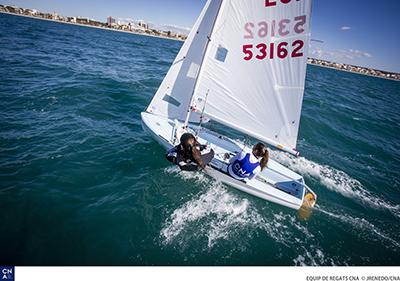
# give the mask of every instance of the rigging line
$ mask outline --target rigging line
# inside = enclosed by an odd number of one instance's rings
[[[176,61],[172,64],[172,66],[177,64],[185,60],[186,58],[186,56],[185,56],[180,59]]]
[[[197,132],[196,131],[196,136],[198,136],[201,129],[202,123],[203,123],[204,113],[206,105],[209,92],[209,89],[208,89],[206,94],[203,107],[200,118],[200,121]]]
[[[243,144],[243,147],[240,153],[241,154],[247,146],[249,144],[250,140],[248,135],[246,133],[245,138],[245,140]]]

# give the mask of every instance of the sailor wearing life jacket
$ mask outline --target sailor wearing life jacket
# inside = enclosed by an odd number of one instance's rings
[[[264,169],[267,164],[269,156],[268,150],[266,149],[265,145],[261,143],[257,143],[253,148],[251,153],[239,152],[237,155],[230,159],[230,164],[228,167],[228,171],[230,175],[234,178],[239,180],[252,179],[258,173]]]
[[[180,140],[180,144],[174,147],[167,152],[166,157],[169,161],[179,166],[181,170],[189,171],[193,171],[200,170],[204,169],[206,165],[210,163],[214,156],[214,151],[205,145],[201,145],[192,134],[186,133],[181,136]]]

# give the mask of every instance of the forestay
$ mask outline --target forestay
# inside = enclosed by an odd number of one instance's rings
[[[202,12],[168,72],[146,111],[157,115],[173,119],[185,120],[187,111],[193,94],[196,81],[198,77],[200,66],[203,60],[211,32],[215,22],[220,6],[222,0],[213,0],[207,2]]]
[[[311,0],[223,0],[211,37],[211,41],[208,45],[193,96],[193,104],[199,113],[205,107],[205,115],[215,120],[296,155],[296,147],[303,96],[310,31]],[[212,1],[207,4],[212,5],[219,1]]]

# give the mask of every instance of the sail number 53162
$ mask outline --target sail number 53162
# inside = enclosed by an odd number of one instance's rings
[[[251,44],[243,45],[244,60],[249,61],[253,59],[263,60],[264,59],[273,59],[276,57],[280,59],[284,59],[290,55],[290,57],[301,57],[305,55],[302,51],[304,45],[304,41],[300,40],[295,40],[291,45],[287,42],[283,42],[276,44],[271,42],[269,45],[262,43],[255,45]]]

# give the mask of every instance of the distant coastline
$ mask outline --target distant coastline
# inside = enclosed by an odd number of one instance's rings
[[[0,11],[0,14],[5,14],[30,18],[35,19],[41,20],[54,22],[63,24],[67,24],[85,27],[94,28],[103,30],[120,32],[132,34],[137,35],[142,35],[144,36],[155,37],[169,40],[180,41],[184,42],[183,41],[182,39],[172,38],[143,33],[138,33],[131,31],[127,31],[123,30],[113,29],[97,26],[90,25],[77,23],[66,22],[57,20],[42,18],[28,15],[18,14],[8,12]]]
[[[136,22],[118,22],[113,18],[111,16],[107,18],[107,22],[102,22],[87,18],[78,17],[62,16],[55,13],[52,14],[48,13],[44,13],[31,9],[26,9],[14,6],[0,5],[0,13],[22,16],[38,19],[77,25],[97,28],[107,30],[117,31],[142,35],[182,41],[186,40],[187,36],[183,34],[175,33],[171,31],[159,30],[149,27],[149,24],[141,20]]]
[[[348,64],[344,64],[332,62],[320,59],[310,58],[308,58],[308,64],[314,65],[326,68],[337,70],[364,75],[374,77],[391,80],[396,81],[400,81],[400,74],[386,71],[378,70],[370,68],[362,67]]]
[[[186,35],[172,33],[171,31],[164,31],[152,29],[149,28],[148,24],[144,23],[139,23],[138,26],[127,24],[116,24],[114,19],[110,16],[107,20],[107,24],[86,18],[66,17],[60,16],[55,13],[51,14],[38,12],[37,10],[25,9],[13,6],[5,6],[0,4],[0,13],[26,17],[35,19],[44,20],[60,23],[69,24],[106,30],[128,33],[138,35],[142,35],[166,39],[181,41],[185,41],[187,37]],[[308,63],[312,65],[364,75],[397,81],[400,81],[400,74],[396,73],[369,68],[347,64],[337,63],[315,58],[308,58]]]

